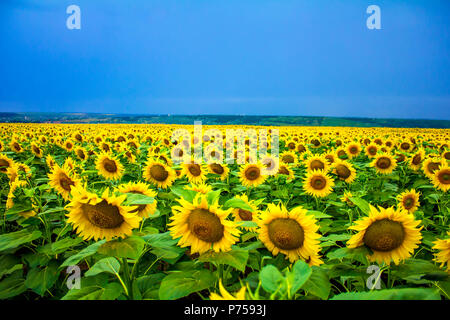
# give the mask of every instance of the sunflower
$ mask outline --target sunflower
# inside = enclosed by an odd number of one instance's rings
[[[134,163],[136,162],[136,158],[134,154],[129,150],[128,150],[124,152],[124,154],[127,159],[130,163]]]
[[[444,267],[445,264],[447,264],[447,271],[450,271],[450,238],[446,238],[448,239],[439,239],[434,242],[434,244],[433,249],[438,250],[440,251],[436,254],[435,262],[436,261],[439,263],[441,263],[441,267]],[[446,235],[450,236],[450,230]]]
[[[409,160],[409,164],[412,169],[416,171],[420,168],[424,159],[425,153],[423,149],[419,149],[415,154],[411,156]]]
[[[368,158],[370,159],[375,157],[378,152],[379,148],[379,146],[378,145],[374,143],[371,143],[365,147],[365,152]]]
[[[362,149],[360,144],[358,143],[349,143],[346,148],[347,154],[349,157],[349,159],[351,159],[357,156],[358,156]]]
[[[251,207],[251,210],[247,210],[239,208],[235,208],[232,213],[235,219],[235,221],[252,221],[257,223],[258,221],[258,207],[255,205],[253,200],[249,200],[246,194],[242,194],[244,195],[237,195],[234,197],[243,201],[250,207]],[[242,227],[246,230],[247,230],[251,231],[256,229],[253,227]]]
[[[58,193],[62,195],[65,200],[68,200],[71,192],[73,188],[79,187],[80,182],[78,178],[72,174],[70,172],[67,168],[62,168],[55,164],[51,172],[48,176],[50,181],[49,182],[50,186],[54,188]]]
[[[305,176],[304,181],[303,188],[306,193],[311,195],[315,197],[324,197],[328,195],[332,192],[332,187],[334,186],[334,182],[331,177],[330,177],[322,170],[315,170],[307,173],[306,178]]]
[[[266,211],[262,212],[258,222],[259,228],[258,230],[259,238],[267,248],[273,255],[284,254],[291,263],[301,258],[309,264],[317,266],[323,263],[320,259],[319,252],[321,247],[318,239],[322,236],[317,233],[319,227],[313,215],[307,215],[307,210],[299,206],[289,211],[283,205],[277,206],[273,204],[269,204]]]
[[[411,143],[407,141],[404,141],[399,143],[399,149],[404,152],[409,152],[413,149],[414,145]]]
[[[10,188],[7,199],[6,204],[6,209],[9,209],[13,207],[14,205],[14,192],[17,188],[26,186],[26,181],[16,179],[10,183]]]
[[[346,150],[344,147],[338,147],[336,150],[336,155],[341,159],[347,159],[348,157]]]
[[[146,164],[143,175],[145,179],[158,187],[162,188],[166,188],[171,186],[176,177],[174,170],[163,163],[155,161],[150,159]]]
[[[2,154],[0,154],[0,172],[5,173],[6,173],[8,168],[9,168],[14,164],[14,160]]]
[[[10,146],[11,150],[12,150],[17,153],[20,153],[24,151],[22,147],[16,139],[12,139],[10,143]]]
[[[174,240],[179,238],[178,245],[182,247],[190,246],[191,253],[197,253],[201,254],[211,249],[216,252],[223,251],[230,251],[233,244],[237,242],[240,232],[236,226],[235,222],[226,219],[232,209],[224,210],[220,209],[218,205],[218,201],[212,204],[208,204],[206,195],[197,194],[192,203],[187,201],[182,198],[177,200],[180,205],[172,207],[173,216],[169,218],[173,221],[168,224],[171,235]]]
[[[279,166],[279,160],[278,158],[267,154],[261,158],[261,163],[263,166],[262,174],[265,175],[274,175],[278,172]]]
[[[157,193],[150,189],[148,185],[142,182],[130,182],[127,184],[123,184],[118,187],[118,191],[122,193],[128,193],[139,194],[155,198]],[[158,200],[154,199],[152,203],[147,204],[137,205],[136,209],[129,211],[131,213],[135,213],[142,218],[146,218],[155,213],[157,205],[157,201]]]
[[[447,165],[442,165],[444,166],[440,166],[438,170],[434,172],[434,174],[431,180],[435,187],[436,188],[446,192],[450,189],[450,167]]]
[[[57,165],[57,164],[53,157],[49,154],[48,156],[47,154],[45,161],[46,159],[46,163],[49,169],[52,170],[55,165]]]
[[[420,192],[416,192],[415,189],[410,189],[412,190],[407,190],[402,193],[398,195],[396,199],[399,201],[399,207],[404,210],[408,211],[408,213],[414,213],[420,205],[419,199],[420,195]]]
[[[440,166],[445,165],[445,161],[443,159],[437,158],[428,157],[423,163],[422,168],[423,171],[426,176],[431,180],[436,170],[437,171],[438,170]]]
[[[43,154],[42,150],[39,147],[36,143],[32,143],[31,146],[31,150],[34,155],[39,158],[42,158]]]
[[[200,183],[202,184],[193,184],[190,186],[186,186],[185,189],[194,191],[199,193],[206,194],[211,191],[212,191],[212,187],[211,186],[204,183]]]
[[[71,152],[72,151],[74,147],[74,143],[70,140],[66,140],[63,144],[63,148],[69,152]]]
[[[386,153],[383,153],[376,155],[374,159],[371,164],[372,167],[375,167],[377,173],[384,174],[390,174],[396,168],[397,164],[396,160],[390,155]]]
[[[227,165],[216,163],[212,163],[208,164],[208,171],[213,174],[219,175],[221,180],[225,180],[228,176],[229,172],[229,169]]]
[[[313,155],[306,160],[306,169],[308,172],[316,170],[321,170],[325,172],[328,172],[329,167],[329,163],[325,156],[321,155]]]
[[[287,177],[286,180],[289,181],[293,179],[294,179],[294,173],[293,171],[288,165],[284,164],[280,164],[279,166],[278,173],[276,174],[281,175],[279,174],[288,176]]]
[[[188,176],[187,177],[189,181],[189,182],[198,184],[201,183],[206,180],[206,169],[203,164],[191,163],[183,163],[182,165],[181,163],[182,171],[182,175]]]
[[[351,183],[355,180],[356,176],[356,171],[351,163],[350,163],[345,160],[341,160],[339,159],[332,166],[333,170],[332,172],[337,175],[339,179],[344,181],[347,183]]]
[[[364,245],[372,250],[372,254],[368,256],[369,260],[388,264],[392,261],[397,265],[401,261],[410,257],[422,238],[420,231],[423,227],[417,228],[421,221],[416,221],[412,215],[401,209],[395,210],[392,206],[387,209],[380,207],[378,211],[375,207],[370,206],[369,216],[357,221],[355,226],[349,228],[359,232],[352,236],[347,243],[349,248],[356,248]]]
[[[250,187],[255,187],[261,184],[265,181],[266,177],[266,176],[262,174],[263,166],[260,162],[255,164],[247,164],[241,167],[239,174],[240,180],[243,186]]]
[[[448,150],[446,151],[444,150],[441,155],[442,158],[448,161],[450,161],[450,151]]]
[[[279,158],[282,163],[292,165],[296,165],[298,162],[297,156],[295,152],[291,151],[286,151],[282,153]]]
[[[329,152],[324,155],[324,156],[326,160],[327,160],[329,165],[331,165],[337,161],[337,157],[335,153],[333,152]]]
[[[83,161],[87,160],[88,159],[88,155],[85,149],[86,148],[80,147],[76,147],[75,149],[75,153],[80,160]]]
[[[114,180],[118,180],[122,177],[123,173],[123,167],[119,160],[109,154],[105,153],[101,153],[98,157],[96,161],[96,168],[101,176],[107,179]]]
[[[210,293],[210,300],[246,300],[245,296],[246,288],[244,285],[235,295],[230,294],[224,287],[222,283],[222,279],[220,279],[219,282],[219,286],[220,294],[218,293],[213,293],[215,292]]]
[[[109,195],[109,189],[105,190],[101,197],[87,191],[80,186],[73,189],[73,200],[65,207],[69,212],[67,222],[72,224],[79,234],[86,240],[93,239],[96,241],[102,239],[110,240],[116,237],[123,238],[132,234],[132,229],[137,228],[142,218],[136,214],[135,207],[126,207],[121,205],[126,198],[126,194],[118,197]]]
[[[353,207],[354,205],[354,203],[349,199],[353,197],[352,193],[349,191],[344,191],[344,193],[342,197],[339,199],[343,202],[345,202],[348,206]]]

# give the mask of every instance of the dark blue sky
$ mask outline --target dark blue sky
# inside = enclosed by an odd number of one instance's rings
[[[368,1],[206,0],[117,1],[95,0],[0,0],[0,111],[46,111],[126,113],[311,115],[450,119],[450,1],[376,1]],[[81,30],[67,30],[66,25],[66,8],[73,3],[81,7]],[[371,3],[381,7],[381,30],[370,30],[366,28],[367,8]]]

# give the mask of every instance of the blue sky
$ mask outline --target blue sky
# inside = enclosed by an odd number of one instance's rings
[[[117,1],[95,0],[0,0],[0,111],[44,111],[120,113],[302,115],[450,119],[450,1],[371,1],[205,0]],[[81,9],[81,30],[67,30],[66,25],[66,7],[76,3]],[[369,30],[366,26],[366,8],[373,3],[381,8],[381,30]]]

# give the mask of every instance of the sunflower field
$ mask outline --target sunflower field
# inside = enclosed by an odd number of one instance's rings
[[[214,143],[214,137],[203,134],[199,140],[191,126],[171,125],[98,124],[1,124],[0,151],[0,299],[47,300],[199,300],[236,299],[240,300],[415,299],[450,300],[450,235],[449,228],[450,206],[450,130],[440,129],[352,128],[342,127],[253,127],[213,126],[224,134],[227,129],[264,129],[269,132],[266,138],[245,133],[238,137],[244,143],[244,150],[234,150],[234,156],[243,156],[245,164],[227,163],[223,158],[226,148],[235,141],[223,141],[223,150],[207,148]],[[215,161],[176,163],[174,157],[196,149],[207,150]],[[172,132],[180,127],[191,133],[191,139],[172,139]],[[279,131],[279,156],[271,154],[274,129]],[[263,145],[269,152],[256,158],[249,150]]]

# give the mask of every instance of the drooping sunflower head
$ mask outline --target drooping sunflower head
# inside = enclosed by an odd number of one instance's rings
[[[294,173],[293,171],[288,165],[284,164],[280,164],[277,175],[283,175],[287,176],[286,180],[289,181],[293,179],[294,179]]]
[[[212,163],[208,164],[208,170],[211,174],[218,175],[219,175],[221,180],[225,180],[228,176],[229,172],[229,170],[228,166],[224,164],[215,163]]]
[[[192,203],[182,198],[178,200],[179,206],[172,206],[173,217],[169,218],[173,221],[168,224],[171,235],[173,239],[179,239],[177,244],[181,247],[190,246],[191,253],[197,253],[201,254],[211,249],[216,252],[223,251],[230,251],[231,247],[238,239],[240,233],[234,221],[226,220],[232,209],[222,210],[219,206],[217,200],[215,203],[209,204],[205,195],[197,194]]]
[[[32,143],[31,146],[31,150],[34,155],[39,158],[42,158],[43,154],[42,150],[39,147],[36,143]]]
[[[18,141],[19,140],[13,139],[12,139],[10,143],[10,149],[15,152],[18,153],[22,153],[24,151],[22,147]]]
[[[401,261],[410,257],[419,244],[422,237],[420,232],[421,228],[417,228],[421,221],[416,221],[413,215],[401,209],[396,209],[392,207],[386,209],[380,207],[378,211],[374,206],[370,206],[369,216],[355,222],[357,224],[349,228],[358,231],[347,243],[349,248],[354,248],[366,245],[372,252],[368,257],[370,261],[389,264],[393,261],[396,265]]]
[[[109,194],[109,188],[104,191],[101,197],[87,191],[80,186],[73,190],[73,200],[65,207],[69,211],[67,222],[72,224],[79,234],[86,240],[92,239],[97,240],[105,239],[109,241],[114,238],[123,238],[132,234],[132,230],[138,227],[142,219],[135,210],[135,207],[126,207],[121,204],[126,199],[126,195],[122,195],[118,197]]]
[[[320,236],[317,232],[319,228],[313,215],[308,215],[306,210],[299,206],[289,211],[283,206],[277,206],[273,204],[269,204],[266,211],[262,212],[258,222],[259,228],[258,230],[259,238],[273,255],[284,254],[289,261],[293,262],[299,259],[306,261],[310,265],[318,265],[322,264],[319,253],[320,249],[319,240]]]
[[[450,168],[447,164],[439,167],[439,169],[435,171],[432,177],[432,181],[435,187],[436,188],[446,192],[450,189]]]
[[[395,168],[396,168],[397,164],[396,160],[389,154],[385,153],[381,153],[381,154],[376,155],[374,159],[371,164],[371,166],[375,168],[377,172],[377,173],[384,174],[388,174],[392,173]]]
[[[249,209],[236,208],[232,211],[235,221],[249,221],[258,222],[258,217],[259,213],[257,205],[251,200],[249,200],[246,194],[242,194],[244,195],[236,195],[235,197],[245,202],[249,207]],[[247,230],[255,230],[255,228],[253,227],[244,227],[246,226],[242,227]]]
[[[240,290],[234,295],[233,295],[227,291],[224,287],[222,283],[222,280],[220,278],[219,283],[219,288],[220,294],[218,293],[213,293],[215,292],[210,293],[210,300],[246,300],[245,294],[246,290],[246,286],[242,286]]]
[[[315,170],[307,173],[306,177],[304,179],[303,188],[306,193],[311,195],[315,197],[325,197],[332,192],[332,187],[334,186],[334,182],[331,177],[330,177],[322,170]]]
[[[76,147],[75,149],[75,153],[80,160],[82,161],[86,161],[88,159],[88,155],[85,149],[86,148],[80,147]]]
[[[50,186],[54,188],[65,200],[69,200],[69,196],[73,188],[77,188],[81,183],[78,177],[77,177],[66,168],[62,168],[55,164],[51,172],[48,176],[50,181],[49,182]]]
[[[351,192],[349,191],[344,191],[344,193],[340,199],[341,201],[346,203],[348,206],[353,207],[354,205],[354,203],[350,200],[353,196]]]
[[[161,162],[155,161],[151,159],[145,165],[143,175],[145,179],[158,187],[162,188],[166,188],[172,185],[176,177],[176,175],[173,169],[165,164]]]
[[[425,153],[423,149],[419,149],[418,151],[411,156],[409,160],[409,164],[412,169],[416,171],[419,170],[422,165],[423,161],[424,161]]]
[[[119,185],[117,190],[122,193],[128,193],[144,195],[150,197],[154,198],[152,203],[142,204],[137,205],[136,208],[129,211],[131,213],[135,213],[142,218],[146,218],[155,213],[157,205],[157,201],[155,198],[157,194],[155,191],[150,189],[148,185],[142,182],[128,182],[130,183]]]
[[[256,163],[254,164],[247,164],[241,167],[239,174],[240,180],[243,186],[251,187],[255,187],[261,184],[265,181],[266,177],[263,173],[262,171],[264,166],[260,163]]]
[[[356,171],[352,164],[348,162],[345,160],[341,160],[339,159],[334,163],[332,167],[333,169],[333,173],[336,174],[339,179],[344,181],[347,183],[351,183],[355,180],[356,176]]]
[[[204,184],[206,183],[203,183],[199,184],[193,184],[190,186],[186,186],[185,189],[194,191],[202,194],[206,194],[211,191],[212,191],[212,186],[210,185]]]
[[[6,156],[7,155],[0,154],[0,172],[5,173],[7,172],[8,168],[9,168],[14,164],[14,160]]]
[[[408,212],[409,213],[414,213],[420,205],[419,199],[420,195],[420,192],[416,192],[415,188],[410,190],[406,190],[397,196],[397,200],[399,201],[399,207]]]
[[[446,263],[447,267],[446,268],[449,273],[450,271],[450,238],[446,238],[448,239],[439,239],[434,242],[433,250],[439,250],[437,251],[435,261],[441,264],[441,267],[444,267]],[[447,236],[450,236],[450,230],[447,234]]]
[[[123,167],[119,160],[115,157],[110,154],[106,153],[101,153],[98,157],[96,161],[96,168],[101,176],[107,179],[113,180],[117,180],[121,178],[123,174]]]

